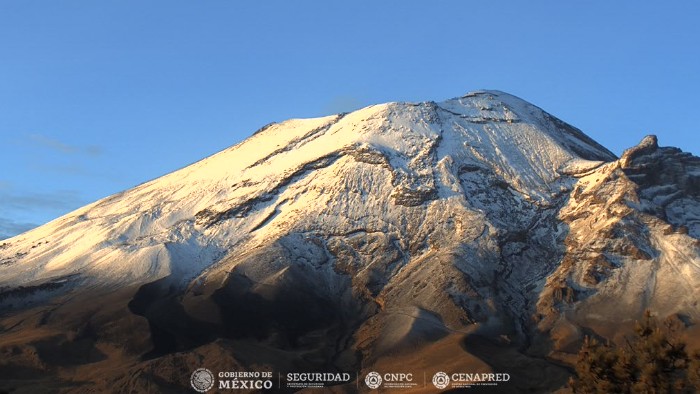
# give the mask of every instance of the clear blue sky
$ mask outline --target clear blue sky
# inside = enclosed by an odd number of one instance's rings
[[[236,0],[98,1],[4,0],[0,4],[0,238],[48,221],[83,205],[184,166],[238,142],[264,124],[293,117],[315,117],[381,102],[441,100],[482,88],[504,90],[528,100],[581,129],[618,154],[650,132],[659,135],[661,145],[672,145],[700,154],[697,126],[700,85],[700,2],[588,1],[240,1]]]

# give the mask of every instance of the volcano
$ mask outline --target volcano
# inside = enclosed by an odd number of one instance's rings
[[[565,386],[583,339],[587,334],[618,342],[647,309],[661,316],[675,316],[684,322],[688,338],[696,337],[700,313],[700,159],[677,148],[659,147],[655,136],[648,136],[619,158],[573,126],[516,97],[499,91],[479,91],[441,102],[391,103],[370,106],[351,113],[312,119],[295,119],[267,125],[239,144],[182,169],[84,207],[40,227],[0,243],[0,390],[79,392],[178,392],[191,390],[190,374],[198,368],[220,371],[270,371],[275,378],[273,392],[298,391],[277,381],[291,372],[351,373],[357,381],[329,385],[326,390],[338,392],[367,391],[363,377],[373,371],[414,376],[411,392],[436,392],[429,379],[437,372],[508,373],[509,380],[483,392],[551,392]]]

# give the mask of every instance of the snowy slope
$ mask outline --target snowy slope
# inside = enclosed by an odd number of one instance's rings
[[[301,192],[310,181],[332,187],[336,184],[330,162],[365,159],[353,157],[363,154],[386,162],[392,173],[391,191],[406,193],[435,193],[441,197],[461,190],[449,180],[449,172],[465,168],[484,168],[510,185],[525,198],[545,203],[558,191],[555,184],[563,168],[574,165],[594,165],[584,160],[610,160],[613,156],[597,144],[578,138],[574,131],[554,127],[544,112],[512,96],[499,92],[478,92],[440,103],[393,103],[368,107],[349,114],[314,119],[292,120],[267,127],[241,143],[188,167],[85,207],[34,230],[3,242],[0,258],[0,286],[20,285],[78,273],[84,280],[111,283],[142,281],[147,282],[174,272],[188,279],[220,257],[232,246],[256,237],[264,238],[272,236],[264,231],[251,232],[273,212],[282,217],[299,207],[308,212],[318,212],[310,203],[321,204],[331,196],[322,190]],[[235,213],[236,207],[254,205],[252,214],[211,225],[206,214]],[[384,203],[377,200],[376,205],[362,206],[361,210],[371,210]],[[272,225],[272,232],[286,230]],[[451,166],[451,170],[440,170],[441,166]]]
[[[674,148],[660,148],[652,135],[618,158],[575,128],[517,97],[499,91],[480,91],[437,103],[390,103],[323,118],[290,120],[264,127],[243,142],[185,168],[87,206],[43,226],[0,243],[0,327],[11,327],[0,340],[20,344],[29,335],[73,345],[84,331],[96,349],[112,346],[122,349],[107,358],[135,369],[177,370],[180,356],[194,361],[203,350],[228,354],[243,365],[268,365],[271,369],[361,370],[396,360],[410,348],[417,360],[453,360],[455,365],[481,357],[475,367],[507,368],[515,360],[521,360],[523,392],[549,392],[563,385],[569,372],[544,357],[570,361],[586,332],[614,340],[648,307],[660,314],[682,316],[691,328],[700,315],[696,300],[700,297],[700,159]],[[135,383],[149,388],[152,381],[111,368],[106,381],[128,392]],[[25,352],[8,351],[17,366],[33,362],[32,341]],[[542,367],[548,369],[548,379],[536,379]],[[475,336],[491,343],[471,342]]]

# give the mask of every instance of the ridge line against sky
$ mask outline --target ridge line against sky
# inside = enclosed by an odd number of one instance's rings
[[[250,3],[227,1],[194,2],[181,0],[142,2],[135,1],[105,2],[24,0],[0,2],[0,109],[0,167],[0,238],[17,234],[86,204],[183,167],[243,140],[264,124],[287,119],[321,116],[390,101],[440,101],[480,89],[497,89],[520,97],[577,127],[618,155],[647,134],[657,134],[661,146],[676,146],[696,154],[700,153],[694,116],[700,104],[700,54],[697,48],[699,2],[674,2],[672,7],[655,2],[481,2],[443,1],[431,4],[415,1],[295,2],[273,1]]]

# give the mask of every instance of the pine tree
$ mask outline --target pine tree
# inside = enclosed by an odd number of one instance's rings
[[[597,340],[586,337],[579,353],[575,369],[577,377],[570,379],[570,385],[575,393],[636,393],[645,394],[690,393],[700,391],[700,353],[688,355],[685,344],[681,338],[682,323],[675,317],[669,317],[660,325],[647,309],[642,320],[635,325],[634,334],[623,346],[614,346],[609,343],[601,344]]]

